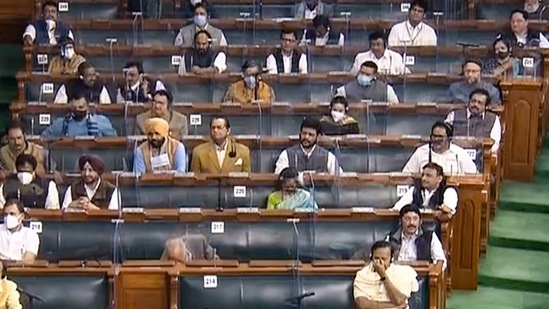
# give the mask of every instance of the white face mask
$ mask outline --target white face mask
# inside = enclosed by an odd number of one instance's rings
[[[66,47],[64,50],[63,55],[64,53],[64,58],[67,59],[72,59],[72,58],[74,55],[75,54],[74,47]]]
[[[344,118],[345,114],[342,112],[335,111],[331,111],[331,115],[335,122],[339,122],[340,121]]]
[[[4,224],[5,224],[7,229],[12,229],[16,228],[19,224],[19,220],[18,220],[17,216],[10,215],[6,215],[4,218]]]
[[[17,175],[17,177],[19,180],[23,185],[27,185],[31,183],[34,177],[34,176],[32,173],[28,172],[18,172]]]
[[[54,20],[48,19],[45,21],[47,26],[47,30],[53,30],[51,29],[55,28],[56,22]]]

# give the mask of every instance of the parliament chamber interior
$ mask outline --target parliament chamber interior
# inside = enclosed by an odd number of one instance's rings
[[[18,20],[10,29],[20,63],[6,53],[0,58],[18,69],[7,84],[14,100],[7,102],[0,160],[0,207],[3,213],[0,229],[0,308],[238,309],[251,308],[345,309],[396,308],[425,309],[549,309],[549,238],[545,227],[549,219],[549,145],[546,141],[549,80],[549,12],[546,0],[150,0],[27,0],[0,3],[0,24]]]

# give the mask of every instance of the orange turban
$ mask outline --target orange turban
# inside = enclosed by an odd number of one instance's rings
[[[145,125],[146,133],[148,134],[153,133],[157,133],[165,137],[169,137],[169,123],[165,120],[162,118],[151,118],[146,120]]]

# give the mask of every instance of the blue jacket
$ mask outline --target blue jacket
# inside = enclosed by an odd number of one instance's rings
[[[35,40],[37,44],[50,44],[50,42],[47,29],[47,25],[45,19],[40,19],[33,24],[35,28],[36,34],[36,38]],[[57,42],[60,42],[68,38],[70,29],[60,21],[56,21],[56,25],[54,34]]]
[[[103,137],[104,136],[117,136],[117,132],[113,127],[110,121],[106,116],[94,114],[90,114],[84,119],[80,121],[75,121],[72,117],[71,112],[64,117],[55,119],[51,125],[45,130],[41,134],[42,137],[64,137],[87,136]]]

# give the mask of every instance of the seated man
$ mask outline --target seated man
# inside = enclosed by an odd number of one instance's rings
[[[329,17],[324,15],[317,15],[313,20],[313,28],[311,29],[305,30],[303,37],[300,44],[307,44],[308,41],[311,46],[317,46],[336,45],[343,46],[345,39],[344,35],[340,32],[332,31]]]
[[[295,10],[295,14],[294,18],[299,19],[312,19],[320,15],[331,16],[333,10],[332,6],[328,5],[324,3],[320,0],[302,0],[301,2],[297,3],[294,9]]]
[[[486,90],[490,94],[491,102],[496,105],[501,105],[500,91],[490,83],[481,80],[481,74],[482,64],[480,60],[472,59],[468,59],[463,64],[462,68],[464,80],[451,83],[443,98],[436,100],[440,103],[467,103],[470,94],[474,89],[481,88]]]
[[[502,131],[499,116],[492,112],[487,110],[487,108],[491,103],[491,99],[489,94],[486,90],[479,88],[472,91],[469,96],[469,102],[466,108],[450,112],[447,116],[445,122],[453,125],[455,136],[469,136],[490,138],[494,140],[494,144],[492,147],[492,153],[497,153],[501,139],[501,135]]]
[[[238,103],[242,105],[257,104],[265,104],[270,105],[275,99],[274,90],[265,82],[261,78],[261,68],[260,64],[254,61],[246,61],[242,67],[242,79],[230,85],[226,92],[222,101],[225,102],[231,102]]]
[[[283,28],[280,33],[281,47],[275,49],[266,59],[266,67],[269,74],[285,74],[292,73],[307,74],[308,68],[307,60],[307,55],[301,52],[297,46],[298,35],[292,30]]]
[[[16,160],[16,165],[17,173],[9,175],[5,179],[0,185],[0,208],[3,208],[5,203],[9,196],[16,196],[26,208],[34,208],[59,209],[59,194],[55,182],[43,179],[36,174],[37,162],[36,158],[29,154],[20,154]]]
[[[74,42],[69,38],[68,38],[58,44],[60,50],[60,54],[56,56],[51,60],[48,71],[49,73],[54,75],[57,74],[69,75],[75,77],[77,73],[79,65],[87,61],[86,59],[80,55],[76,54],[74,47]]]
[[[201,30],[196,32],[192,49],[186,53],[181,58],[178,70],[178,74],[181,75],[190,73],[199,75],[219,73],[223,73],[227,68],[226,54],[223,52],[216,52],[211,48],[212,44],[212,37],[208,31],[204,30]]]
[[[28,141],[26,139],[24,127],[22,123],[18,121],[14,121],[8,126],[7,130],[8,144],[0,148],[0,168],[12,172],[16,172],[16,158],[22,154],[27,154],[32,156],[36,159],[37,163],[35,171],[39,174],[44,174],[46,170],[46,163],[48,160],[48,153],[44,148],[36,143]]]
[[[422,0],[415,0],[410,4],[410,8],[408,12],[408,19],[405,21],[397,24],[392,27],[388,37],[388,46],[437,46],[437,35],[433,28],[423,22],[424,17],[427,11],[427,4]]]
[[[146,120],[145,127],[147,134],[147,140],[140,145],[136,150],[134,160],[133,173],[147,173],[163,171],[174,171],[182,173],[186,172],[187,157],[185,147],[181,142],[169,136],[169,123],[162,118],[151,118]]]
[[[165,89],[164,84],[159,80],[153,81],[143,75],[145,74],[142,63],[138,61],[131,61],[126,63],[123,69],[125,79],[124,83],[118,86],[116,103],[125,103],[129,102],[134,103],[149,103],[152,99],[152,93],[160,89]]]
[[[95,114],[89,112],[89,104],[85,96],[81,93],[75,93],[70,102],[71,110],[66,116],[55,119],[49,127],[41,133],[41,137],[64,137],[87,136],[103,137],[106,136],[116,136],[117,134],[110,121],[106,116]]]
[[[399,228],[387,235],[386,240],[391,243],[395,251],[395,257],[397,261],[407,262],[410,261],[428,261],[435,264],[440,260],[443,264],[443,270],[446,269],[447,260],[440,240],[435,231],[425,234],[422,228],[421,214],[418,208],[412,205],[406,205],[400,209],[399,215],[400,219],[400,223]]]
[[[453,135],[453,126],[444,122],[438,121],[432,126],[431,133],[431,143],[418,147],[405,165],[402,172],[407,173],[420,173],[422,169],[427,163],[432,162],[436,163],[442,167],[446,175],[474,174],[478,172],[475,164],[464,149],[451,142]]]
[[[212,117],[210,124],[210,136],[211,140],[198,146],[193,149],[190,171],[196,173],[209,173],[213,174],[237,172],[242,172],[251,173],[251,168],[250,151],[248,147],[242,144],[238,143],[230,136],[231,132],[229,120],[223,117]]]
[[[333,175],[343,172],[335,156],[329,151],[316,144],[321,133],[321,124],[319,120],[315,118],[306,118],[302,121],[299,138],[300,143],[282,151],[276,162],[275,174],[280,174],[282,170],[288,167],[292,167],[299,172],[309,172],[328,173]]]
[[[540,31],[529,29],[529,13],[521,9],[514,9],[510,15],[510,30],[499,34],[499,37],[510,42],[512,46],[525,47],[532,47],[549,48],[549,41]]]
[[[64,84],[59,87],[54,99],[54,103],[68,103],[70,97],[74,96],[77,93],[81,93],[90,103],[109,104],[112,102],[108,91],[106,87],[98,78],[98,74],[92,64],[88,62],[84,62],[78,66],[77,74],[77,78],[68,79]]]
[[[393,264],[394,250],[390,243],[385,241],[376,241],[371,248],[370,263],[357,272],[353,285],[353,291],[356,307],[359,309],[384,308],[403,308],[408,309],[408,301],[412,293],[419,291],[419,284],[417,280],[417,273],[413,268],[407,265]]]
[[[169,260],[174,261],[178,264],[184,264],[188,261],[195,260],[217,260],[220,258],[216,254],[215,250],[208,242],[205,236],[200,234],[181,235],[181,237],[171,238],[166,241],[163,253],[160,260],[165,261]]]
[[[213,26],[208,23],[208,17],[209,19],[207,4],[198,2],[194,7],[194,14],[193,23],[190,24],[181,28],[178,34],[175,39],[174,45],[184,47],[191,47],[193,44],[195,35],[198,31],[203,30],[207,31],[211,35],[212,41],[211,43],[213,47],[224,46],[228,46],[227,41],[223,31]]]
[[[352,117],[348,115],[349,105],[348,100],[343,96],[336,96],[331,99],[330,106],[330,114],[323,116],[320,120],[322,133],[325,135],[336,135],[359,134],[359,126],[357,121]]]
[[[178,140],[179,140],[184,136],[188,134],[187,117],[184,115],[172,109],[173,99],[171,93],[165,90],[159,90],[154,93],[152,107],[149,111],[137,115],[133,135],[145,135],[146,129],[145,123],[148,119],[157,117],[165,120],[169,122],[169,136]]]
[[[420,181],[415,181],[413,187],[409,188],[405,194],[395,204],[393,208],[395,210],[399,210],[407,205],[412,204],[416,207],[429,209],[442,212],[450,217],[455,214],[458,204],[458,195],[456,189],[446,185],[446,178],[443,172],[443,168],[437,164],[432,162],[426,164],[423,168]]]
[[[365,52],[358,53],[355,57],[350,73],[354,75],[358,73],[363,63],[367,61],[373,61],[379,69],[379,72],[384,75],[400,75],[411,72],[409,70],[405,65],[403,58],[399,53],[390,50],[386,48],[386,42],[383,33],[377,31],[369,34],[369,42],[370,50]]]
[[[35,231],[23,225],[26,213],[23,203],[16,199],[10,197],[6,202],[3,209],[4,224],[0,225],[0,260],[21,261],[26,264],[30,264],[35,261],[39,251],[40,239]]]
[[[23,41],[25,46],[32,46],[34,42],[41,45],[55,45],[67,38],[74,40],[74,36],[70,28],[63,23],[58,18],[58,4],[54,1],[45,1],[42,5],[42,18],[35,22],[28,25],[23,35]]]
[[[101,178],[105,168],[102,160],[98,156],[92,155],[83,155],[78,160],[78,164],[81,175],[81,179],[69,186],[65,192],[62,209],[71,208],[77,208],[85,210],[93,210],[104,209],[117,210],[119,207],[119,194],[117,188],[109,182]]]
[[[545,9],[547,8],[547,4],[544,4],[544,1],[536,0],[525,0],[523,8],[528,13],[529,17],[530,18],[534,20],[548,20],[549,18],[549,10]]]
[[[362,63],[356,79],[337,89],[337,96],[341,96],[346,97],[349,102],[354,103],[358,103],[363,101],[380,102],[399,103],[398,98],[392,86],[387,84],[387,83],[378,79],[378,67],[375,62],[369,60]]]

